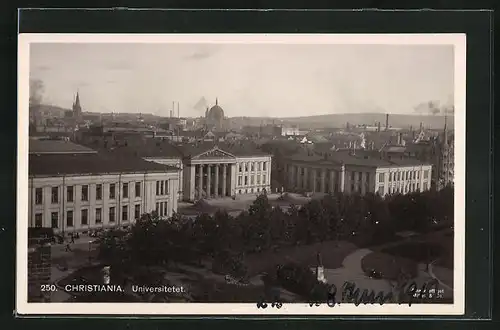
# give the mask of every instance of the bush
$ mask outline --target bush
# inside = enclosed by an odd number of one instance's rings
[[[235,277],[244,277],[247,273],[247,268],[243,260],[243,256],[240,254],[232,254],[226,251],[225,251],[216,255],[213,261],[212,266],[212,272],[219,274],[228,274]]]
[[[290,291],[305,297],[310,297],[315,292],[315,288],[320,284],[317,279],[314,273],[307,267],[292,263],[290,263],[283,266],[279,266],[277,270],[277,279],[278,283],[282,285],[286,289]]]

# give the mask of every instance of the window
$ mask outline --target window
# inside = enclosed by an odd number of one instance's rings
[[[57,212],[52,212],[51,215],[51,227],[54,228],[58,228],[59,222],[59,213]]]
[[[420,187],[418,181],[416,184],[416,189],[418,192]]]
[[[66,223],[67,227],[73,227],[73,212],[72,210],[68,210],[67,212],[66,219]]]
[[[262,184],[266,184],[267,183],[266,179],[266,175],[264,173],[262,176]]]
[[[254,171],[255,169],[255,165],[252,161],[251,166],[251,171]]]
[[[424,171],[424,179],[427,179],[428,177],[428,171]]]
[[[42,204],[43,200],[43,189],[41,188],[36,188],[35,191],[35,204],[39,205]]]
[[[81,209],[81,223],[82,227],[84,225],[88,225],[88,211],[87,209],[83,209],[82,211]]]
[[[51,202],[53,203],[57,203],[59,202],[58,193],[58,187],[52,187],[51,192]]]
[[[242,178],[240,175],[238,178],[238,186],[241,186],[242,182]]]
[[[251,185],[254,185],[254,175],[251,175]]]
[[[263,165],[263,170],[266,171],[266,166],[267,162],[264,162]]]
[[[244,163],[245,168],[245,172],[249,171],[248,170],[248,163]]]
[[[397,181],[400,181],[401,179],[401,172],[397,172]]]
[[[162,207],[164,207],[164,203],[162,201],[160,204],[160,211],[159,215],[162,216],[163,216],[164,212],[164,208]]]
[[[115,222],[115,207],[110,207],[109,210],[109,222],[111,223]]]
[[[67,202],[73,202],[74,200],[74,187],[72,186],[68,186],[67,189]]]
[[[369,185],[370,179],[370,173],[368,172],[366,172],[366,184]]]
[[[164,181],[161,181],[160,186],[160,195],[164,195]]]
[[[102,184],[97,184],[96,187],[96,200],[102,200]]]
[[[128,183],[123,183],[123,198],[128,198],[129,191],[129,187]]]
[[[140,204],[136,204],[138,205],[135,205],[134,213],[134,217],[135,219],[139,219],[140,217]]]
[[[385,176],[384,173],[379,173],[379,180],[377,181],[382,182],[386,181],[385,180]]]
[[[257,184],[261,184],[260,183],[261,176],[259,175],[257,175]]]
[[[258,165],[258,171],[261,171],[262,169],[262,162],[259,162]]]
[[[135,185],[135,197],[141,197],[141,182],[136,182]]]
[[[159,213],[160,209],[160,205],[159,207],[160,202],[159,204],[157,201],[155,210],[158,215],[161,215]]]
[[[82,201],[88,201],[88,185],[83,185],[82,188]]]
[[[167,202],[163,202],[163,215],[166,216],[167,216]]]
[[[128,206],[123,206],[122,209],[122,221],[127,221],[128,219]]]
[[[245,176],[244,179],[244,184],[245,186],[248,185],[248,176]]]
[[[160,182],[158,181],[156,181],[156,195],[160,195]]]
[[[110,184],[109,189],[109,198],[111,199],[115,199],[116,197],[116,185],[114,184]]]
[[[378,189],[378,193],[379,195],[383,195],[384,193],[384,186],[379,186]]]
[[[416,173],[416,178],[419,179],[420,177],[420,173],[418,170]]]
[[[98,224],[102,223],[102,209],[100,208],[96,208],[95,213],[95,223]]]
[[[242,164],[239,164],[238,166],[239,172],[242,172]]]
[[[423,191],[426,191],[427,189],[427,184],[428,183],[424,182],[422,187]]]
[[[355,178],[355,172],[353,172],[355,171],[351,172],[351,179],[353,183],[356,179]]]
[[[35,213],[35,227],[41,227],[43,226],[42,219],[42,215],[41,213],[37,213],[36,215]]]
[[[165,194],[168,194],[169,192],[169,182],[167,179],[165,182]]]

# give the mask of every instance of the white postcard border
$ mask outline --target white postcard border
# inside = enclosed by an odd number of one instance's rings
[[[463,315],[465,310],[465,163],[466,114],[465,109],[466,85],[466,34],[19,34],[18,39],[18,145],[16,253],[16,315],[120,315],[124,316],[145,315],[167,316],[180,315],[197,315],[201,316],[220,315],[259,315],[263,316],[280,315],[288,316],[309,315]],[[29,89],[30,43],[184,43],[273,44],[353,44],[387,45],[391,44],[406,45],[453,45],[455,66],[454,77],[455,87],[454,98],[455,112],[454,116],[455,132],[455,188],[454,205],[455,209],[454,266],[454,303],[450,304],[376,305],[363,305],[343,304],[330,308],[326,304],[312,308],[303,303],[286,304],[280,309],[273,308],[257,309],[256,304],[210,303],[35,303],[28,303],[27,298],[28,198],[27,194],[28,180],[28,155]]]

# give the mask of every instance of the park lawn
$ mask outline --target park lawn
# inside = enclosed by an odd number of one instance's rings
[[[308,267],[315,267],[317,264],[317,254],[321,252],[322,262],[324,267],[330,269],[340,268],[345,257],[356,250],[357,248],[354,244],[344,241],[336,242],[338,241],[328,241],[309,245],[288,246],[281,247],[276,251],[269,250],[259,253],[248,254],[245,258],[245,263],[248,268],[248,277],[272,270],[277,265],[292,262]]]

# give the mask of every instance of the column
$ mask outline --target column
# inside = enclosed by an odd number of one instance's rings
[[[208,198],[212,197],[211,196],[211,180],[212,164],[208,164],[207,167],[207,186],[206,193]]]
[[[304,171],[303,186],[303,190],[304,188],[307,192],[308,187],[309,189],[308,180],[308,168],[306,167],[304,167]]]
[[[214,186],[215,191],[214,194],[216,198],[219,196],[219,171],[220,169],[219,164],[216,164],[215,167],[215,188]]]
[[[345,166],[343,163],[340,172],[339,186],[339,190],[340,192],[344,192],[345,190]]]
[[[335,172],[334,170],[330,170],[329,181],[330,192],[332,193],[336,192],[336,190],[334,186],[335,178]]]
[[[222,167],[223,172],[222,175],[222,196],[225,197],[226,197],[227,183],[227,177],[226,179],[227,172],[226,174],[227,168],[227,164],[223,164]]]
[[[322,193],[326,193],[326,189],[325,187],[326,181],[325,183],[326,179],[326,171],[325,169],[321,169],[321,186],[320,190]]]
[[[367,184],[366,179],[366,172],[361,172],[361,194],[364,195],[366,194],[366,186]]]
[[[312,191],[315,192],[317,191],[317,169],[313,168],[312,171]]]
[[[300,188],[302,186],[300,177],[301,175],[301,167],[297,165],[296,168],[296,188]]]
[[[203,168],[202,164],[199,164],[198,167],[199,178],[198,183],[198,197],[200,200],[203,196]]]

